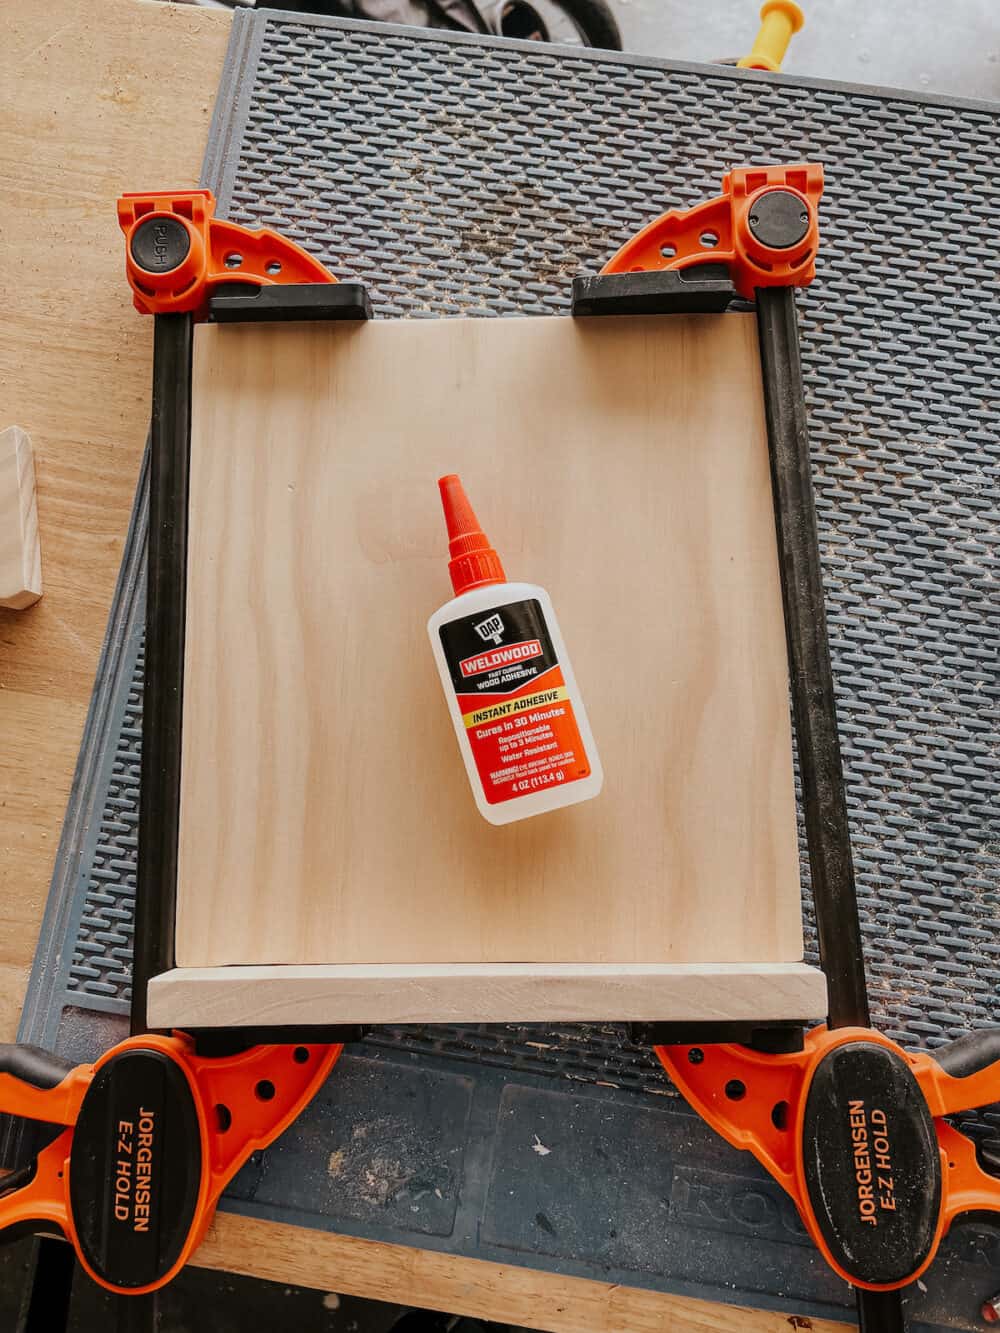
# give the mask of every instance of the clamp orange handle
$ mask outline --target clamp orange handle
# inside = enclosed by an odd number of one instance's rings
[[[870,1281],[833,1246],[809,1191],[803,1144],[809,1087],[821,1065],[836,1050],[860,1042],[869,1048],[883,1049],[910,1069],[914,1060],[884,1035],[869,1028],[812,1028],[800,1053],[775,1056],[732,1045],[709,1046],[705,1049],[656,1046],[657,1057],[688,1102],[726,1141],[752,1154],[791,1198],[811,1239],[829,1266],[847,1282],[868,1290],[893,1290],[917,1280],[934,1258],[945,1229],[946,1210],[939,1208],[927,1220],[923,1244],[908,1271],[887,1281]],[[856,1209],[868,1208],[868,1193],[875,1209],[879,1175],[871,1172],[871,1151],[864,1157],[865,1173],[856,1173],[853,1159],[839,1174],[849,1198],[857,1194]],[[885,1170],[893,1212],[887,1215],[899,1226],[907,1224],[904,1207],[908,1200],[897,1202],[894,1190],[905,1190],[898,1159],[893,1170]],[[893,1158],[902,1149],[893,1125],[891,1132]],[[937,1144],[928,1145],[928,1152],[943,1162],[944,1154]],[[875,1228],[871,1237],[864,1236],[864,1242],[876,1243]],[[843,1116],[849,1122],[850,1101]]]
[[[205,318],[212,291],[222,283],[241,283],[259,287],[279,283],[334,283],[337,279],[322,264],[297,245],[268,228],[252,229],[214,217],[215,199],[210,190],[126,193],[117,200],[118,221],[126,239],[126,273],[134,295],[134,304],[141,313],[194,313],[196,318]]]
[[[193,1255],[211,1222],[221,1192],[254,1150],[268,1146],[297,1116],[322,1085],[341,1053],[342,1045],[262,1045],[222,1057],[199,1056],[190,1037],[179,1033],[130,1037],[104,1054],[95,1064],[63,1070],[39,1052],[0,1047],[0,1110],[66,1126],[26,1170],[0,1180],[0,1236],[28,1229],[59,1230],[71,1244],[86,1273],[103,1287],[123,1295],[148,1293],[167,1284]]]
[[[981,1167],[974,1143],[944,1119],[946,1115],[995,1102],[1000,1091],[1000,1065],[991,1034],[976,1033],[969,1046],[982,1048],[958,1076],[941,1067],[930,1053],[909,1053],[872,1028],[817,1029],[807,1034],[802,1052],[773,1055],[734,1045],[656,1047],[659,1060],[691,1106],[734,1147],[751,1152],[793,1200],[807,1231],[830,1267],[852,1285],[874,1291],[896,1290],[919,1278],[931,1263],[953,1220],[965,1212],[1000,1212],[1000,1181]]]
[[[735,169],[723,177],[721,195],[691,209],[669,211],[641,230],[619,250],[602,270],[604,274],[690,268],[708,263],[726,265],[737,293],[752,301],[755,289],[774,286],[806,286],[815,275],[815,259],[819,243],[818,204],[823,188],[823,170],[819,163]]]
[[[66,1162],[67,1233],[82,1266],[96,1282],[123,1295],[145,1294],[169,1283],[196,1252],[211,1222],[222,1191],[253,1151],[267,1146],[289,1126],[327,1078],[343,1049],[341,1045],[258,1046],[229,1057],[217,1059],[196,1056],[192,1039],[180,1032],[168,1037],[150,1035],[128,1039],[104,1055],[93,1068],[96,1077],[105,1066],[134,1052],[141,1059],[160,1051],[187,1080],[195,1110],[201,1169],[197,1176],[189,1223],[171,1264],[142,1285],[125,1285],[97,1266],[94,1248],[82,1235],[71,1200],[73,1157]],[[175,1149],[170,1168],[180,1170],[180,1153],[168,1142],[161,1153]],[[127,1231],[131,1218],[122,1224]]]

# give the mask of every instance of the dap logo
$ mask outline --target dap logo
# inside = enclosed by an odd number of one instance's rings
[[[474,624],[473,628],[484,642],[492,641],[495,645],[499,646],[505,627],[499,614],[495,614],[481,622]]]

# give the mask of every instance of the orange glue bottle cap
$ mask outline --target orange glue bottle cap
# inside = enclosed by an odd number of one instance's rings
[[[458,476],[452,474],[440,478],[438,482],[448,532],[450,558],[449,571],[455,595],[460,595],[475,588],[505,582],[506,578],[500,558],[483,531]]]

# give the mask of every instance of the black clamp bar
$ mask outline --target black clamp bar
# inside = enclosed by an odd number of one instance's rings
[[[832,1028],[871,1025],[827,628],[794,291],[790,286],[756,290],[756,307],[791,690],[811,878],[821,962],[828,986],[828,1025]],[[901,1291],[872,1292],[859,1287],[855,1293],[860,1333],[905,1333]]]
[[[179,818],[182,710],[186,608],[188,510],[192,393],[193,315],[189,313],[155,314],[149,480],[149,523],[137,878],[135,909],[130,1029],[132,1036],[147,1031],[147,987],[152,977],[173,967]]]
[[[792,700],[812,887],[822,967],[827,978],[829,1027],[869,1026],[870,1019],[824,599],[794,293],[790,286],[757,290],[757,319]]]

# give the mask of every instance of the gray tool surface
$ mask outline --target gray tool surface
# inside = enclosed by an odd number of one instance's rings
[[[1000,761],[997,723],[998,374],[994,331],[1000,314],[1000,245],[996,225],[996,107],[617,55],[294,16],[237,11],[203,176],[233,220],[276,227],[343,276],[367,281],[379,316],[567,314],[572,276],[596,272],[626,238],[661,211],[709,198],[729,165],[817,159],[827,167],[818,280],[799,300],[830,625],[875,1023],[905,1045],[929,1047],[1000,1018]],[[223,1206],[307,1225],[710,1298],[830,1315],[852,1306],[848,1290],[823,1269],[777,1186],[686,1112],[653,1062],[612,1026],[570,1028],[425,1027],[378,1030],[346,1057],[322,1097],[280,1143],[240,1174]],[[123,1034],[129,996],[142,692],[141,616],[146,514],[141,484],[20,1034],[83,1059]],[[958,1228],[908,1307],[931,1327],[974,1328],[979,1301],[1000,1285],[1000,1243],[979,1223]]]

